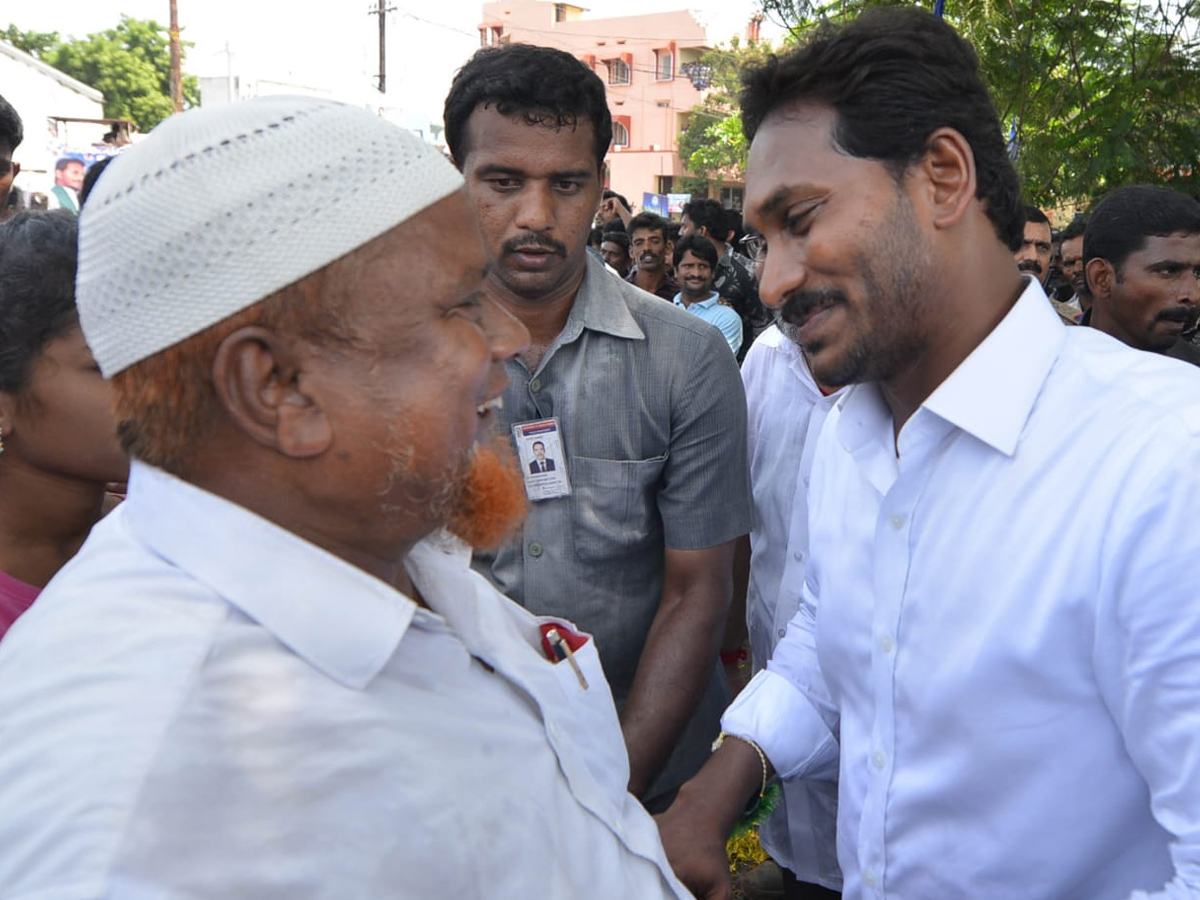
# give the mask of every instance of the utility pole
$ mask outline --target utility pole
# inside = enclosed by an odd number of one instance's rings
[[[380,93],[386,93],[386,18],[388,13],[396,10],[396,6],[387,6],[387,0],[378,0],[377,9],[369,11],[368,15],[377,15],[379,19],[379,67],[377,87]]]
[[[183,108],[182,88],[180,36],[178,18],[177,0],[170,0],[170,24],[169,28],[170,46],[170,91],[175,112],[181,112]]]

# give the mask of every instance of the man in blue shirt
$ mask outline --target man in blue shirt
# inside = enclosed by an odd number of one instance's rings
[[[731,306],[722,304],[718,293],[713,290],[713,276],[718,260],[716,251],[707,239],[697,234],[691,234],[682,238],[675,247],[673,258],[680,291],[673,299],[675,304],[715,326],[721,331],[735,357],[743,342],[743,328],[741,318]]]

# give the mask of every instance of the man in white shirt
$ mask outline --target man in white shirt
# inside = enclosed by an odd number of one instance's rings
[[[743,591],[754,673],[763,670],[799,607],[809,550],[807,498],[813,454],[821,427],[838,394],[825,395],[812,377],[796,337],[794,327],[782,320],[766,329],[748,351],[741,370],[747,398],[748,447],[756,524],[748,537],[750,557],[747,585],[735,578],[735,603]],[[837,896],[842,883],[836,857],[836,783],[799,779],[782,783],[779,807],[759,828],[760,843],[773,859],[792,875],[783,875],[784,900]]]
[[[101,900],[496,897],[686,897],[666,862],[654,823],[626,789],[630,771],[616,713],[592,640],[561,620],[535,617],[505,599],[469,568],[470,545],[499,541],[524,510],[521,474],[491,447],[495,401],[507,383],[502,364],[528,345],[526,329],[480,293],[487,256],[459,175],[437,151],[363,110],[311,98],[275,97],[173,117],[111,164],[81,216],[78,303],[86,338],[115,391],[122,440],[134,457],[128,500],[101,524],[0,647],[0,888],[5,900]],[[370,198],[345,208],[324,202],[331,192]],[[422,290],[403,291],[416,269]]]
[[[1063,327],[1035,280],[1022,279],[1011,262],[1022,228],[1018,184],[972,50],[942,20],[912,7],[873,10],[847,26],[822,28],[807,47],[747,74],[742,116],[751,142],[746,185],[746,221],[768,240],[760,292],[797,329],[815,379],[826,385],[853,384],[826,420],[814,457],[809,498],[811,552],[800,609],[768,664],[726,713],[719,748],[660,823],[670,859],[699,897],[729,897],[722,841],[747,800],[760,793],[768,776],[839,779],[838,850],[846,898],[1177,900],[1200,897],[1200,596],[1189,562],[1200,557],[1200,374],[1180,362],[1132,350],[1096,330]]]

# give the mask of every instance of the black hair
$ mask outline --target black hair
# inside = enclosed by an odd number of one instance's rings
[[[1007,153],[1004,135],[992,100],[980,76],[976,51],[943,20],[918,8],[875,7],[845,25],[822,24],[807,45],[744,72],[741,100],[743,128],[750,141],[767,117],[782,106],[799,101],[827,105],[837,114],[832,136],[835,148],[854,157],[876,160],[887,166],[897,181],[928,149],[928,136],[943,126],[957,130],[972,147],[977,177],[976,197],[982,201],[998,238],[1014,252],[1021,244],[1023,227],[1018,177]]]
[[[1149,236],[1165,237],[1176,234],[1200,234],[1200,204],[1185,194],[1166,188],[1147,185],[1136,185],[1117,189],[1104,198],[1091,212],[1084,233],[1083,255],[1085,262],[1099,257],[1109,262],[1118,273],[1129,255],[1142,249]]]
[[[675,244],[673,256],[674,265],[678,268],[685,253],[689,252],[708,263],[711,269],[716,270],[718,259],[716,249],[707,238],[697,233],[692,233],[683,237]]]
[[[1049,219],[1038,207],[1028,204],[1024,204],[1022,208],[1023,212],[1023,224],[1033,223],[1050,225]]]
[[[86,167],[84,161],[76,157],[68,156],[57,159],[55,167],[56,171],[61,171],[66,169],[70,164],[74,163]]]
[[[1077,216],[1059,232],[1059,243],[1081,237],[1084,235],[1088,219],[1082,216]]]
[[[670,239],[669,221],[654,213],[642,212],[632,218],[626,226],[627,232],[631,239],[637,229],[658,230],[665,241]]]
[[[698,198],[685,203],[682,208],[682,215],[687,217],[697,229],[706,228],[709,237],[719,241],[724,242],[728,230],[724,209],[718,201],[708,198]]]
[[[594,149],[598,172],[612,141],[612,122],[603,81],[581,61],[561,50],[518,43],[480,48],[455,76],[444,106],[445,140],[456,163],[461,168],[469,151],[466,140],[467,121],[476,108],[492,106],[502,115],[523,118],[526,123],[558,129],[580,127],[583,122],[590,121],[594,129]]]
[[[603,235],[602,243],[607,242],[614,243],[623,248],[627,255],[630,248],[630,240],[628,235],[622,230],[620,231],[605,231]]]
[[[725,237],[723,239],[736,244],[744,235],[743,220],[742,211],[731,208],[724,209],[725,217]]]
[[[624,196],[611,189],[604,189],[602,196],[602,199],[607,199],[614,198],[618,199],[627,210],[631,209],[629,202]]]
[[[78,193],[78,200],[80,209],[82,209],[101,174],[115,157],[109,156],[96,161],[87,171],[85,175],[80,189]]]
[[[75,279],[77,259],[77,218],[66,210],[27,210],[19,213],[0,227],[0,392],[20,395],[28,386],[33,363],[49,342],[67,332],[78,323],[75,301]]]
[[[594,247],[598,248],[603,240],[603,232],[601,228],[597,227],[593,227],[589,232],[588,245]]]
[[[0,94],[0,146],[6,147],[9,152],[14,151],[23,142],[23,123],[15,108]]]
[[[623,221],[618,217],[605,223],[601,227],[606,236],[610,234],[621,234],[627,236],[626,227]]]

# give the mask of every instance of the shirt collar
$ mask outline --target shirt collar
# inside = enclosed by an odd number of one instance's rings
[[[578,291],[558,343],[567,343],[577,338],[585,329],[602,332],[618,337],[639,340],[645,339],[645,335],[630,312],[624,298],[627,289],[621,279],[612,275],[602,265],[588,256],[584,278]]]
[[[331,678],[353,689],[362,689],[377,675],[395,651],[417,608],[414,602],[383,582],[245,508],[136,460],[131,467],[126,516],[139,539],[166,561],[206,585],[259,624],[300,657]]]
[[[921,405],[925,409],[1008,456],[1012,456],[1034,404],[1065,340],[1065,328],[1037,282],[1027,277],[1025,289],[1006,316]],[[841,403],[842,413],[838,425],[839,442],[854,455],[867,441],[892,435],[892,416],[876,384],[854,385]]]
[[[1034,404],[1065,340],[1065,328],[1036,280],[1026,277],[1026,286],[1016,303],[1000,323],[926,400],[922,405],[941,418],[1008,456],[1012,456]]]
[[[698,306],[702,308],[710,308],[717,304],[719,299],[719,294],[714,290],[707,299],[692,304],[692,306]],[[676,294],[673,303],[680,308],[687,308],[682,300],[682,292]]]

